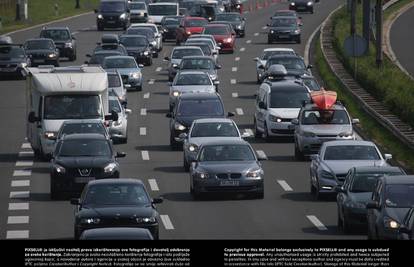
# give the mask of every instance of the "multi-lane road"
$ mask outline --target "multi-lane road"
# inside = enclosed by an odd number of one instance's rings
[[[265,178],[265,198],[260,200],[231,198],[213,199],[193,201],[189,192],[189,175],[182,169],[182,151],[171,151],[169,145],[169,122],[165,115],[168,110],[168,89],[166,69],[167,63],[162,61],[164,54],[168,55],[175,43],[165,43],[163,50],[152,66],[144,68],[143,73],[145,80],[143,92],[128,92],[128,106],[134,113],[129,117],[128,144],[116,145],[116,150],[127,152],[127,157],[121,160],[121,177],[141,178],[153,196],[162,196],[165,200],[158,208],[161,216],[160,239],[365,239],[363,234],[342,235],[337,229],[336,201],[332,200],[314,201],[309,192],[309,162],[298,162],[294,160],[294,146],[290,139],[266,143],[252,137],[247,139],[257,151],[262,150],[269,159],[264,162]],[[73,239],[73,208],[68,201],[51,201],[49,194],[49,163],[35,160],[25,139],[25,81],[0,81],[0,107],[2,122],[2,139],[0,143],[0,238],[61,239]],[[223,68],[219,71],[221,93],[227,110],[237,113],[234,119],[241,130],[251,132],[253,128],[254,94],[257,89],[254,57],[258,56],[268,46],[265,26],[275,9],[287,9],[288,2],[273,4],[267,8],[247,13],[247,37],[237,39],[235,53],[220,55],[219,61]],[[96,31],[94,14],[89,14],[53,24],[69,26],[76,34],[78,45],[78,59],[76,63],[63,61],[62,65],[82,64],[85,59],[84,55],[91,52],[103,33]],[[293,47],[300,55],[304,53],[305,42],[331,11],[341,4],[339,0],[322,0],[315,8],[315,14],[303,14],[302,44],[273,44],[274,47]],[[14,41],[18,43],[39,35],[39,27],[11,34]]]

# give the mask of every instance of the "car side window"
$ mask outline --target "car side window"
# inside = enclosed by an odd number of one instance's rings
[[[351,183],[352,183],[351,181],[353,177],[353,171],[351,170],[349,170],[346,176],[345,181],[343,187],[347,190],[348,190]]]
[[[268,100],[267,93],[264,93],[263,100],[262,100],[264,103],[266,108],[268,105]]]

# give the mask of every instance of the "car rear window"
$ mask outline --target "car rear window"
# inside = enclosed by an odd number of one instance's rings
[[[324,156],[324,160],[379,160],[381,159],[375,147],[367,145],[341,145],[339,146],[330,146],[326,147]]]

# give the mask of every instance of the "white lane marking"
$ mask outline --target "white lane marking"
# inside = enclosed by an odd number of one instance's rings
[[[146,108],[142,108],[140,113],[142,116],[146,116],[147,115],[147,111]]]
[[[31,174],[31,170],[14,170],[13,175],[14,176],[30,176]]]
[[[28,210],[29,208],[29,203],[9,203],[8,210]]]
[[[160,72],[162,69],[162,67],[157,67],[155,71],[158,72]]]
[[[23,151],[19,152],[18,156],[21,157],[32,157],[34,156],[34,152],[32,151]]]
[[[21,187],[30,186],[30,180],[15,180],[11,181],[11,187]]]
[[[236,79],[231,79],[230,82],[232,84],[236,84],[237,80],[236,82]]]
[[[23,143],[21,147],[23,149],[32,149],[31,145],[29,144],[31,143],[26,143],[28,142],[24,143]]]
[[[72,35],[75,35],[79,33],[78,31],[74,31],[73,33],[72,31]]]
[[[240,59],[240,57],[235,57],[235,61],[239,61]]]
[[[8,216],[8,219],[7,224],[25,224],[29,223],[29,216]]]
[[[233,98],[237,98],[238,97],[238,93],[237,92],[233,92],[232,95]]]
[[[149,93],[145,93],[143,96],[144,99],[149,99],[150,97],[150,93],[148,92]]]
[[[319,229],[317,230],[325,231],[323,230],[327,230],[327,228],[316,216],[312,215],[308,215],[306,217]]]
[[[159,188],[155,179],[148,179],[148,182],[152,191],[159,191]]]
[[[253,41],[250,40],[247,40],[246,43],[249,44]]]
[[[146,135],[146,127],[140,127],[140,135]]]
[[[173,230],[174,228],[174,227],[168,215],[160,215],[160,217],[166,230]]]
[[[243,108],[236,108],[236,111],[237,115],[244,115],[244,113],[242,109]]]
[[[237,72],[237,69],[239,68],[235,67],[232,67],[232,72]]]
[[[25,239],[29,238],[29,231],[27,230],[14,230],[12,231],[7,231],[6,239]]]
[[[257,32],[253,34],[255,35],[253,36],[259,36],[259,33]]]
[[[257,150],[256,152],[258,156],[262,157],[263,158],[267,158],[267,156],[263,150]]]
[[[149,85],[150,83],[150,85],[155,83],[155,79],[150,79],[148,83]]]
[[[9,197],[12,199],[16,199],[29,198],[30,192],[28,191],[11,191]]]
[[[244,47],[240,48],[239,52],[240,51],[241,52],[245,51],[245,48]]]
[[[262,29],[265,30],[269,27],[266,26],[263,26]]]
[[[145,150],[143,151],[141,151],[142,159],[145,160],[149,160],[150,159],[149,156],[149,152]]]
[[[254,134],[252,129],[246,129],[244,130],[246,134],[246,135],[251,137],[251,136],[255,135]]]
[[[285,180],[277,180],[277,181],[281,187],[282,187],[284,191],[293,191],[293,190]]]
[[[33,166],[33,161],[17,161],[15,166],[18,167],[28,167]]]

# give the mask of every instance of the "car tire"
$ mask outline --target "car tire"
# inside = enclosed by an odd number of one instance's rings
[[[74,230],[74,240],[79,240],[80,236],[80,234],[76,229],[75,227]]]
[[[317,188],[314,187],[315,192],[314,195],[314,199],[317,201],[321,200],[321,195],[319,190],[319,186],[315,187]]]
[[[76,55],[74,54],[69,57],[69,61],[75,61],[76,59]]]
[[[310,180],[310,191],[311,195],[315,195],[316,191],[316,189]]]
[[[137,92],[138,91],[142,91],[142,87],[143,88],[141,84],[140,86],[138,86],[135,88]]]
[[[262,138],[266,141],[264,142],[269,142],[270,140],[269,134],[268,131],[267,125],[265,122],[264,126],[264,130],[262,134]]]
[[[171,150],[175,151],[179,150],[179,143],[172,139],[174,138],[171,136],[170,137],[170,144]]]
[[[192,187],[190,190],[191,195],[194,200],[200,200],[201,198],[201,193],[197,191],[195,191]]]
[[[295,153],[294,155],[296,160],[299,161],[303,161],[304,159],[304,155],[299,149],[295,141],[295,149],[294,153]]]
[[[152,57],[150,57],[147,62],[147,66],[151,66],[153,63]]]
[[[97,30],[99,31],[103,31],[104,29],[104,27],[97,25]]]
[[[337,207],[337,227],[339,231],[342,231],[342,226],[343,226],[341,218],[340,219],[339,207]]]
[[[190,165],[185,158],[185,155],[183,161],[183,166],[185,171],[188,172],[190,168]]]
[[[254,118],[254,130],[255,130],[254,134],[255,138],[260,138],[262,135],[262,133],[258,130],[256,121]]]
[[[272,44],[273,41],[269,36],[267,42],[268,44]]]
[[[59,199],[60,195],[56,185],[54,181],[53,183],[51,179],[50,184],[50,196],[51,200],[55,200]]]
[[[299,36],[296,41],[297,44],[301,44],[301,38]]]
[[[351,228],[350,229],[350,225],[347,222],[345,217],[344,215],[342,221],[341,219],[342,226],[341,228],[344,234],[348,234],[349,233]]]
[[[314,13],[313,7],[310,11],[311,14],[315,14]]]
[[[264,190],[262,190],[260,191],[255,193],[254,197],[258,199],[263,199],[264,197]]]

